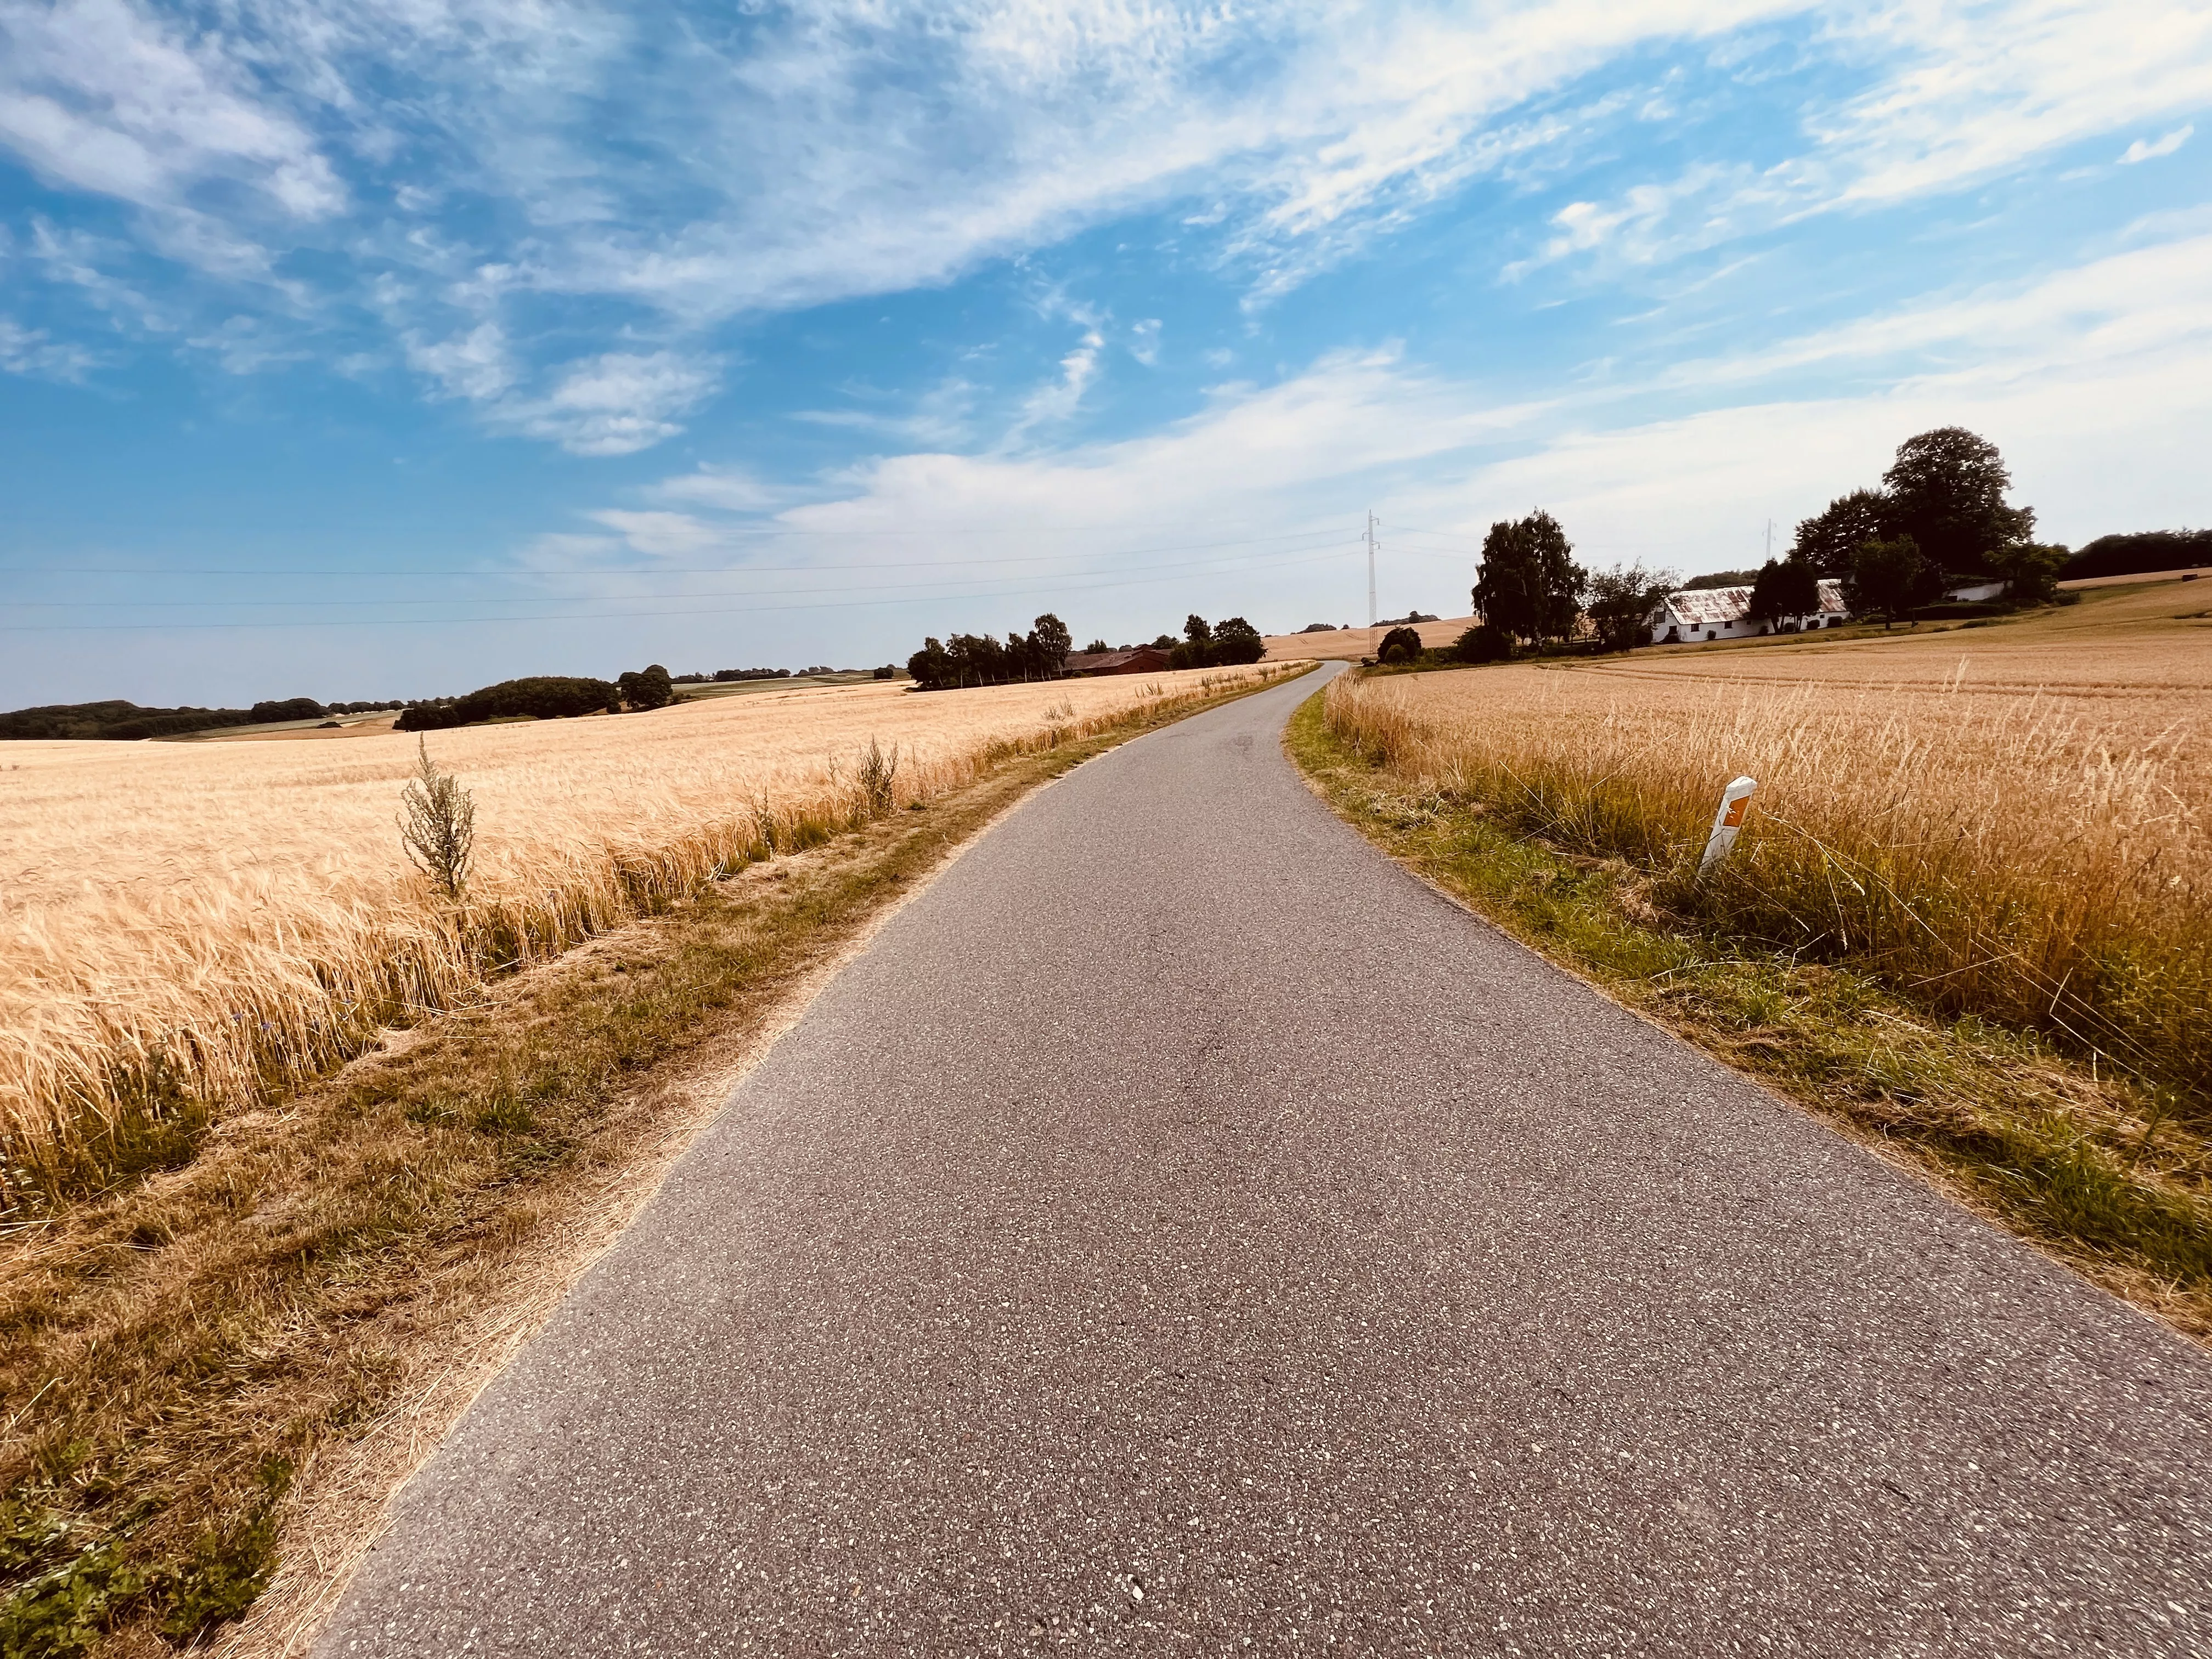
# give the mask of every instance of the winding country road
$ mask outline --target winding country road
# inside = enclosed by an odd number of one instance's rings
[[[418,1477],[319,1644],[325,1656],[1330,1651],[1477,1654],[2178,1654],[2212,1652],[2212,1358],[1543,962],[1402,873],[1316,802],[1279,750],[1280,727],[1311,679],[1226,706],[1115,750],[1031,799],[893,920],[751,1075],[643,1214]]]

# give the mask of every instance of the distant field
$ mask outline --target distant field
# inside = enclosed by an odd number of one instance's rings
[[[1191,696],[1271,671],[1249,668],[918,695],[894,681],[702,699],[647,714],[488,726],[429,734],[429,752],[475,792],[480,864],[464,912],[432,906],[403,856],[393,820],[417,750],[414,738],[384,731],[333,742],[14,743],[0,756],[0,1128],[16,1149],[89,1131],[169,1091],[242,1100],[263,1083],[349,1052],[367,1030],[465,994],[487,966],[544,955],[693,886],[724,865],[828,833],[854,818],[855,765],[871,740],[900,751],[900,805],[967,781],[995,754],[1108,725],[1138,706]]]
[[[1380,625],[1373,629],[1360,628],[1265,637],[1267,661],[1306,659],[1356,661],[1374,653],[1389,628]],[[1449,645],[1474,622],[1472,616],[1416,624],[1425,648]]]
[[[2100,587],[2075,605],[1992,625],[1633,653],[1621,657],[1376,678],[1332,692],[1331,724],[1390,760],[1401,775],[1486,801],[1571,846],[1664,873],[1696,854],[1722,784],[1740,772],[1759,780],[1751,826],[1724,890],[1737,926],[1787,947],[1863,963],[1938,1007],[2041,1028],[2212,1100],[2212,591],[2171,580]]]
[[[2083,590],[2118,586],[2182,580],[2199,580],[2212,578],[2212,566],[2182,567],[2170,571],[2124,574],[2087,578],[2059,583],[2061,588]]]

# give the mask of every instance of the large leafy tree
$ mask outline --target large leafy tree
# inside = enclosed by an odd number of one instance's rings
[[[1376,659],[1382,663],[1412,662],[1419,659],[1424,648],[1419,631],[1413,627],[1401,625],[1392,628],[1382,639]]]
[[[2004,500],[2010,476],[1995,444],[1962,428],[1948,426],[1917,434],[1901,445],[1885,478],[1893,533],[1909,537],[1940,573],[1991,574],[2004,549],[2033,540],[2033,509],[2009,507]]]
[[[629,709],[648,710],[667,707],[677,700],[671,675],[664,665],[653,664],[641,672],[620,673],[617,684],[621,701]]]
[[[1066,659],[1073,647],[1072,635],[1066,625],[1055,614],[1048,612],[1036,617],[1030,639],[1033,654],[1043,678],[1059,678],[1066,671]]]
[[[1605,648],[1624,650],[1646,641],[1651,612],[1676,585],[1675,573],[1668,570],[1647,571],[1638,562],[1590,574],[1583,592],[1584,608]]]
[[[1485,539],[1481,566],[1473,593],[1474,604],[1485,620],[1513,636],[1537,641],[1569,636],[1580,611],[1579,600],[1586,582],[1585,574],[1572,562],[1572,547],[1557,519],[1540,508],[1523,520],[1494,522]]]
[[[1749,609],[1753,618],[1771,623],[1787,618],[1810,615],[1820,608],[1818,578],[1811,565],[1795,556],[1784,561],[1768,560],[1754,579]]]
[[[1887,538],[1893,533],[1893,503],[1882,491],[1861,489],[1833,500],[1823,512],[1798,524],[1790,557],[1807,564],[1817,577],[1841,578],[1848,574],[1858,549],[1869,542]]]
[[[1264,638],[1255,626],[1242,617],[1231,617],[1214,627],[1211,656],[1216,665],[1236,665],[1256,663],[1264,657],[1266,651]]]
[[[1887,629],[1896,619],[1942,595],[1943,573],[1925,557],[1911,537],[1901,536],[1865,544],[1856,551],[1851,568],[1842,579],[1847,603],[1855,615],[1881,615]]]

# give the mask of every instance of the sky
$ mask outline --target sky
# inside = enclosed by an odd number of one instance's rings
[[[926,635],[1024,629],[1043,610],[1114,645],[1235,613],[1270,632],[1367,619],[1367,515],[1375,515],[1379,611],[1464,614],[1486,526],[1540,506],[1560,518],[1586,567],[1637,560],[1686,574],[1755,565],[1832,496],[1876,481],[1905,437],[1960,423],[1998,443],[2047,540],[2212,522],[2212,7],[2149,0],[1811,6],[1779,0],[1586,0],[1434,6],[859,0],[621,9],[564,0],[0,0],[0,708],[116,696],[155,705],[434,696],[520,674],[901,663]]]

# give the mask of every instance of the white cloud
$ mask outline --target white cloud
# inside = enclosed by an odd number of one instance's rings
[[[327,217],[345,207],[347,193],[313,137],[296,119],[258,95],[246,69],[216,33],[192,39],[125,0],[63,0],[51,6],[31,0],[7,0],[0,8],[0,137],[52,181],[174,215],[192,211],[198,187],[216,181],[236,182],[284,216],[304,221]]]
[[[1460,603],[1484,526],[1538,504],[1559,512],[1589,560],[1639,558],[1688,570],[1736,566],[1759,552],[1767,517],[1787,527],[1846,489],[1877,478],[1904,436],[1940,424],[1965,423],[1997,441],[2014,466],[2018,497],[2041,508],[2045,532],[2076,542],[2107,529],[2203,518],[2199,456],[2212,441],[2212,318],[2197,301],[2212,271],[2212,235],[2094,260],[2015,289],[1942,297],[1692,373],[1589,388],[1541,403],[1504,403],[1473,384],[1427,374],[1389,353],[1333,356],[1277,386],[1223,386],[1203,412],[1147,437],[1032,453],[914,453],[871,462],[839,482],[838,498],[784,509],[767,522],[800,550],[823,537],[842,559],[913,560],[943,546],[1045,553],[1067,562],[1069,592],[1124,568],[1139,546],[1350,525],[1372,503],[1391,521],[1446,532],[1461,544],[1386,536],[1386,605]],[[1352,599],[1349,529],[1339,559],[1325,535],[1273,556],[1263,547],[1200,556],[1179,592],[1191,605],[1260,606],[1336,611]],[[665,555],[741,544],[708,517],[601,514],[640,552]],[[1850,367],[1863,393],[1794,398],[1755,384],[1809,363]],[[1208,574],[1207,557],[1237,561],[1237,568]],[[1645,413],[1657,398],[1676,405],[1656,419]]]
[[[744,470],[702,466],[693,473],[665,480],[657,488],[656,494],[663,500],[692,502],[727,512],[755,512],[767,509],[785,501],[789,492],[769,486]]]
[[[564,366],[550,390],[532,393],[520,389],[524,377],[501,325],[488,320],[441,342],[410,337],[405,341],[409,365],[435,381],[443,395],[477,404],[493,428],[556,442],[571,453],[588,456],[618,456],[647,448],[684,430],[677,418],[695,408],[716,389],[719,362],[711,357],[689,357],[666,349],[648,353],[611,352]]]
[[[706,522],[690,514],[665,511],[632,511],[610,509],[592,513],[590,517],[621,535],[629,549],[646,556],[665,559],[696,556],[725,547],[730,539],[727,529]]]
[[[2193,135],[2194,128],[2192,125],[2185,125],[2154,142],[2136,139],[2119,158],[2120,165],[2130,165],[2173,154]]]
[[[2123,28],[2081,0],[1850,4],[1815,12],[1809,0],[1534,0],[1480,8],[1342,9],[1315,0],[1256,14],[1093,0],[1036,10],[984,0],[845,0],[687,35],[683,54],[640,56],[630,22],[581,0],[417,0],[403,7],[242,4],[233,27],[190,36],[126,0],[0,0],[0,135],[54,180],[167,215],[173,248],[229,261],[352,208],[352,252],[436,267],[466,252],[422,231],[419,217],[459,192],[511,206],[520,231],[494,259],[523,289],[629,297],[690,321],[942,282],[983,258],[1053,240],[1084,223],[1147,204],[1207,199],[1266,289],[1296,281],[1478,175],[1574,143],[1631,101],[1619,88],[1573,108],[1527,113],[1533,103],[1652,47],[1716,42],[1775,19],[1815,18],[1823,51],[1856,72],[1860,91],[1808,110],[1802,153],[1755,173],[1797,209],[1948,189],[2078,138],[2212,100],[2212,21],[2181,0],[2143,0]],[[350,191],[339,168],[386,176],[430,154],[451,158],[444,171]],[[604,144],[610,119],[629,143]]]
[[[503,397],[513,385],[518,374],[509,356],[504,331],[497,323],[486,320],[464,334],[440,341],[428,341],[411,334],[404,341],[410,366],[435,380],[446,396],[489,404]]]
[[[1097,377],[1105,340],[1096,327],[1086,330],[1079,343],[1060,360],[1059,378],[1037,387],[1024,401],[1018,417],[1003,441],[1010,447],[1023,441],[1036,428],[1064,422],[1076,413],[1084,394]]]
[[[580,455],[608,456],[634,453],[683,431],[675,417],[688,413],[715,390],[717,363],[664,350],[647,354],[610,352],[571,366],[548,396],[500,411],[502,420],[530,435],[551,440]]]
[[[1653,262],[1816,212],[1877,206],[1974,184],[2075,144],[2184,116],[2212,102],[2212,13],[2191,0],[2136,0],[2123,25],[2090,0],[1528,0],[1360,7],[1306,0],[1249,12],[1198,1],[1075,0],[1047,8],[976,0],[828,0],[805,8],[749,9],[739,27],[648,26],[600,0],[223,0],[220,27],[193,27],[137,0],[0,0],[0,138],[56,186],[131,204],[148,245],[228,284],[209,316],[252,309],[237,290],[296,320],[352,302],[374,312],[439,393],[477,403],[492,424],[590,454],[622,454],[666,439],[713,390],[716,371],[687,345],[728,316],[926,286],[1130,210],[1174,206],[1261,302],[1368,246],[1477,178],[1551,179],[1601,150],[1631,177],[1558,211],[1530,257]],[[1749,149],[1645,178],[1620,123],[1669,121],[1687,101],[1663,72],[1711,60],[1724,70],[1779,40],[1820,69],[1795,131],[1764,126]],[[1044,430],[1082,404],[1099,349],[1079,344],[1022,416],[1015,436]],[[949,444],[971,423],[958,399],[905,416],[836,410],[822,418]],[[525,308],[572,304],[609,349],[549,370],[535,342],[552,337]],[[285,259],[312,249],[333,290],[311,295]],[[2172,153],[2186,125],[2124,159]]]
[[[1130,330],[1129,353],[1134,360],[1146,367],[1157,366],[1163,322],[1161,319],[1146,319],[1133,324]]]
[[[0,371],[72,382],[81,380],[99,361],[93,353],[74,343],[53,341],[45,330],[26,329],[8,318],[0,317]]]
[[[1637,184],[1610,202],[1579,201],[1553,218],[1556,233],[1538,255],[1514,270],[1580,253],[1628,264],[1649,264],[1820,213],[1874,208],[1967,186],[2030,164],[2064,148],[2156,116],[2212,104],[2212,13],[2183,0],[2145,0],[2117,27],[2108,8],[2076,0],[2019,0],[2004,7],[1881,0],[1829,12],[1820,45],[1842,62],[1867,64],[1872,84],[1838,101],[1809,104],[1803,114],[1805,142],[1786,158],[1757,168],[1742,161],[1698,161],[1669,179]],[[2171,152],[2137,143],[2124,161]],[[2177,148],[2191,129],[2160,142]]]

